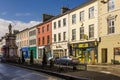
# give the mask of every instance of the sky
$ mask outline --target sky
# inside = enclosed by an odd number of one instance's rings
[[[63,6],[67,7],[71,9],[84,3],[88,1],[89,0],[0,0],[0,37],[4,35],[4,34],[8,32],[8,25],[11,23],[13,27],[13,29],[22,30],[26,28],[28,28],[40,23],[41,23],[42,19],[42,14],[45,13],[53,15],[57,15],[60,14],[60,10],[62,6]]]

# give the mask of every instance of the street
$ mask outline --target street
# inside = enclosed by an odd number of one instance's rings
[[[25,69],[13,66],[1,63],[0,64],[0,80],[64,80],[56,77],[55,77],[45,74],[38,72],[40,73],[37,72]]]

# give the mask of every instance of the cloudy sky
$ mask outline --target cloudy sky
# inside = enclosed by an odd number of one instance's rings
[[[8,25],[11,23],[13,25],[13,29],[22,30],[26,28],[31,27],[41,22],[42,14],[45,13],[53,15],[57,15],[60,14],[60,8],[63,6],[69,7],[70,9],[82,4],[83,3],[89,0],[0,0],[0,37],[4,35],[7,31],[8,33]]]

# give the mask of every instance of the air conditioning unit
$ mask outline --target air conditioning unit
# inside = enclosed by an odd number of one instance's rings
[[[101,0],[102,3],[106,3],[110,0]]]

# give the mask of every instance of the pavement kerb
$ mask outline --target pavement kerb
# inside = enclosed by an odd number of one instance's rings
[[[117,69],[115,68],[120,69],[120,65],[115,66],[117,65],[87,65],[87,67],[96,67],[100,68],[98,67],[105,68],[109,68],[107,67],[111,68],[115,69]],[[119,67],[118,68],[118,66],[119,66]]]
[[[36,71],[48,74],[54,76],[55,76],[68,80],[91,80],[86,78],[74,76],[62,73],[52,72],[53,71],[48,71],[41,69],[33,68],[21,65],[20,65],[9,63],[6,64],[14,65],[15,66],[24,68]]]

